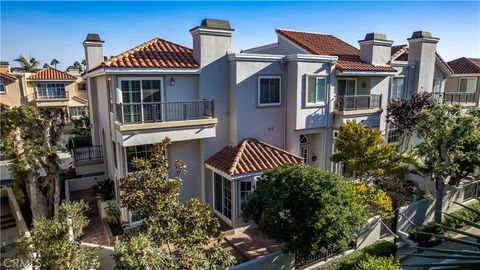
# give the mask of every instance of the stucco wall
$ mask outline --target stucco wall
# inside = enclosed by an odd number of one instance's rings
[[[17,106],[21,105],[23,100],[24,100],[22,91],[21,86],[21,79],[18,79],[13,81],[9,79],[7,79],[1,78],[2,82],[4,83],[6,91],[6,93],[0,93],[0,101],[4,104],[8,106]]]

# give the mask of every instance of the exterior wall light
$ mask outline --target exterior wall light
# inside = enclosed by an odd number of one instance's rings
[[[175,85],[175,80],[172,76],[170,79],[170,85],[173,86]]]

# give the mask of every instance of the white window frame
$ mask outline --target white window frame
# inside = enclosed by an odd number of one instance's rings
[[[390,95],[390,99],[394,99],[392,94],[393,94],[393,89],[396,92],[396,89],[394,89],[393,88],[395,78],[396,79],[403,79],[403,87],[402,92],[403,96],[400,98],[406,98],[406,86],[405,82],[406,82],[405,76],[396,76],[392,78],[391,85],[390,90],[391,88]],[[397,98],[396,96],[395,98]]]
[[[258,107],[262,107],[275,106],[281,105],[282,99],[282,80],[281,76],[258,76],[257,79],[257,103]],[[278,79],[279,81],[279,102],[277,103],[261,103],[260,100],[260,83],[261,79]]]
[[[69,99],[67,87],[65,82],[51,81],[47,81],[45,82],[39,82],[35,83],[35,88],[36,92],[35,92],[37,100],[38,99]],[[50,84],[54,84],[55,86],[55,92],[57,92],[57,85],[63,85],[63,90],[65,94],[65,97],[54,97],[50,98],[49,95],[49,89],[48,85]],[[43,97],[39,97],[39,85],[45,85],[46,93],[47,98]]]
[[[83,111],[83,107],[79,106],[77,107],[69,107],[68,109],[69,111],[67,112],[71,115],[69,116],[77,117],[82,116]],[[78,113],[78,109],[80,109],[80,113],[75,115],[72,115],[70,112],[71,109],[75,109]]]
[[[234,212],[233,197],[233,189],[234,185],[232,184],[233,180],[226,177],[221,173],[212,170],[212,191],[213,189],[212,195],[213,199],[212,204],[212,208],[215,214],[217,214],[222,220],[228,224],[233,226],[233,222],[232,221],[235,214]],[[222,205],[222,212],[223,210],[223,200],[224,202],[223,195],[223,181],[225,180],[230,182],[230,190],[231,194],[230,198],[231,202],[231,210],[230,208],[231,214],[231,220],[227,217],[221,212],[219,212],[216,208],[215,181],[215,174],[216,174],[222,177],[222,201],[221,199]]]
[[[237,185],[238,189],[237,196],[238,197],[237,201],[238,207],[237,206],[239,215],[243,212],[241,208],[242,204],[241,195],[241,183],[251,183],[252,185],[252,190],[249,192],[252,192],[256,190],[257,183],[261,175],[257,175],[252,178],[244,179],[246,178],[240,179],[239,178]]]
[[[351,80],[349,81],[353,81],[355,82],[354,89],[354,95],[352,96],[357,96],[358,94],[357,82],[357,78],[349,78],[341,77],[337,77],[337,88],[336,86],[337,90],[337,95],[341,95],[338,92],[339,91],[338,82],[342,80],[348,81]],[[343,96],[350,96],[352,95],[348,95],[344,94]]]
[[[138,104],[144,105],[143,98],[143,85],[142,81],[155,80],[160,80],[160,85],[161,101],[159,102],[165,102],[163,77],[122,77],[118,78],[118,88],[120,92],[120,94],[118,98],[118,102],[123,104],[123,100],[122,83],[124,81],[140,81],[140,101]],[[139,106],[141,107],[141,111],[142,123],[144,122],[144,115],[143,106]],[[124,112],[122,109],[122,119],[125,119]],[[113,97],[111,97],[112,99],[113,101]],[[162,112],[162,116],[164,115]]]
[[[305,94],[305,101],[306,107],[309,107],[322,106],[326,104],[328,99],[327,78],[329,76],[323,75],[318,75],[314,74],[316,75],[307,75],[306,89]],[[308,95],[309,87],[308,83],[309,81],[309,77],[315,77],[315,87],[314,85],[315,96],[317,96],[317,86],[319,79],[323,79],[324,81],[324,101],[309,102],[308,99]],[[318,98],[314,99],[317,100],[317,99]]]
[[[476,77],[461,77],[460,79],[459,77],[458,86],[458,92],[466,93],[475,93],[477,89],[478,85],[477,86],[478,81]],[[475,88],[473,92],[467,92],[465,88],[465,92],[462,91],[461,88],[461,81],[463,80],[467,80],[467,81],[471,79],[473,79],[475,82]],[[467,84],[468,86],[468,81]]]

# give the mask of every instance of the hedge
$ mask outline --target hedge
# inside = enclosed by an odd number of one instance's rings
[[[359,267],[360,262],[367,260],[367,256],[376,257],[387,257],[394,256],[396,252],[396,245],[390,241],[381,240],[371,245],[347,255],[340,258],[328,264],[320,269],[327,270],[351,270]]]

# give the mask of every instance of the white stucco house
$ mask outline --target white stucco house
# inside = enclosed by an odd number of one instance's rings
[[[186,163],[188,173],[184,176],[180,196],[181,201],[196,197],[209,204],[223,221],[234,228],[247,225],[239,218],[243,201],[255,187],[255,181],[262,171],[286,164],[304,162],[312,166],[341,173],[342,169],[328,159],[334,150],[334,141],[340,125],[347,120],[354,119],[368,127],[380,129],[388,142],[394,142],[398,134],[386,126],[386,110],[389,99],[407,96],[414,91],[444,92],[445,79],[453,72],[435,50],[439,39],[424,31],[415,32],[408,40],[408,45],[395,46],[384,34],[368,33],[359,43],[359,49],[332,35],[289,30],[277,29],[277,39],[274,43],[238,52],[232,52],[232,36],[234,32],[228,21],[205,19],[200,25],[190,30],[193,41],[193,50],[157,37],[109,59],[104,58],[103,47],[109,44],[101,40],[98,34],[89,34],[83,44],[87,68],[82,78],[87,82],[92,126],[93,145],[102,146],[105,175],[117,180],[131,172],[130,162],[135,157],[147,157],[150,145],[169,137],[173,142],[167,153],[169,160],[181,159]],[[126,221],[134,222],[125,208],[121,216]]]

